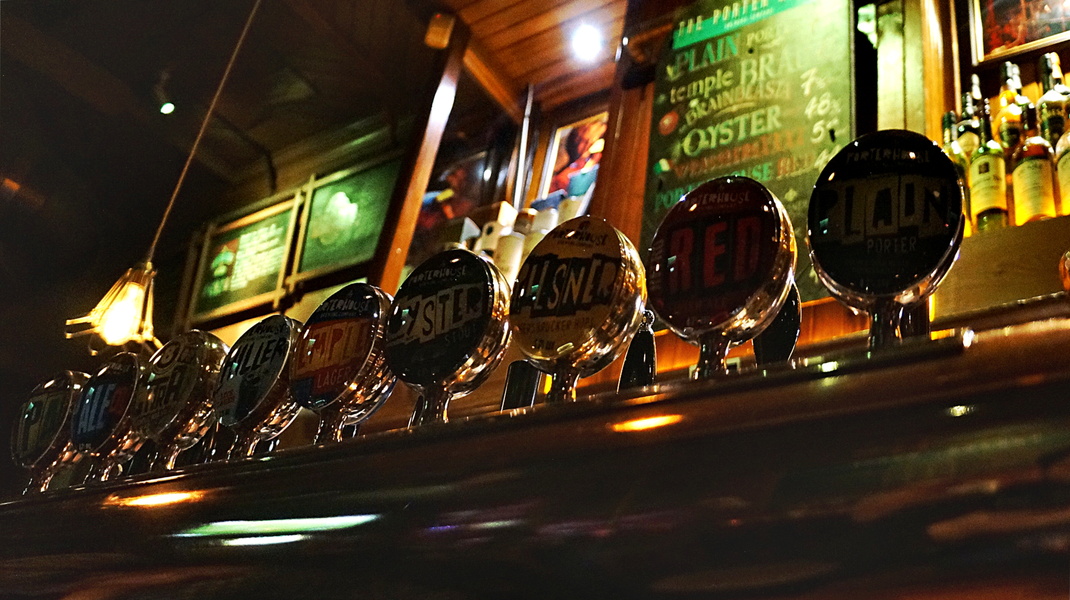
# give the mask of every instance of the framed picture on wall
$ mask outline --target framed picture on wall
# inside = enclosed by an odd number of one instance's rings
[[[1070,4],[1062,0],[969,0],[971,24],[972,43],[975,63],[998,59],[1060,43],[1070,41]]]
[[[261,306],[271,306],[283,293],[283,283],[295,225],[298,199],[296,195],[287,195],[280,202],[278,197],[271,198],[262,203],[268,205],[237,218],[227,217],[209,225],[200,252],[190,305],[191,322],[199,323]]]
[[[594,183],[605,142],[604,137],[608,124],[608,112],[604,111],[566,124],[556,128],[547,151],[543,176],[538,196],[542,199],[557,193],[565,197],[584,195]]]
[[[370,263],[376,255],[382,236],[401,165],[401,153],[395,153],[382,160],[362,164],[313,181],[306,187],[305,195],[308,199],[302,215],[295,262],[295,272],[290,280],[298,281]]]

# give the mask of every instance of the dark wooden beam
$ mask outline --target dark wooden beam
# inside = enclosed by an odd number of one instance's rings
[[[73,96],[85,102],[100,114],[119,119],[132,119],[151,133],[165,140],[184,154],[188,153],[193,141],[193,131],[187,136],[160,125],[148,107],[148,101],[143,101],[124,82],[61,42],[38,30],[34,26],[19,18],[8,14],[3,17],[3,34],[0,38],[0,44],[5,54],[53,81]],[[195,159],[226,182],[234,182],[236,175],[229,163],[213,153],[208,147],[200,146]]]

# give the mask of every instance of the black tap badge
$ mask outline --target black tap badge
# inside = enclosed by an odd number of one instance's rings
[[[69,437],[69,418],[73,402],[77,399],[82,388],[80,383],[87,377],[79,373],[77,382],[69,372],[37,386],[26,401],[17,412],[12,439],[12,455],[16,463],[26,467],[30,467],[64,444]]]
[[[783,290],[790,282],[795,253],[793,232],[783,206],[765,186],[751,179],[742,177],[722,177],[704,183],[688,193],[667,212],[652,241],[648,262],[648,289],[652,308],[670,327],[686,338],[717,328],[745,311],[755,321],[755,313],[767,313],[779,300]]]
[[[258,322],[236,341],[224,361],[220,374],[218,386],[213,396],[214,406],[221,424],[227,427],[232,427],[250,416],[264,401],[269,400],[286,366],[293,348],[295,321],[281,315],[272,315]]]
[[[836,296],[861,298],[863,304],[876,298],[892,296],[923,286],[927,288],[920,295],[932,290],[953,263],[961,239],[964,224],[962,188],[953,163],[936,144],[920,134],[899,130],[888,130],[865,135],[850,143],[829,161],[814,186],[808,212],[808,236],[813,262],[821,280]]]
[[[114,436],[121,436],[126,434],[117,430],[130,408],[141,376],[141,365],[137,355],[132,353],[122,353],[115,356],[102,366],[100,370],[89,379],[80,397],[74,404],[71,420],[71,440],[77,449],[94,453]]]
[[[477,353],[491,323],[495,293],[493,276],[485,260],[466,250],[450,250],[431,257],[412,272],[395,295],[387,327],[385,352],[387,361],[394,373],[404,381],[417,386],[433,385],[446,380],[465,364],[472,355]]]
[[[133,414],[136,429],[145,436],[155,439],[184,412],[188,411],[191,404],[206,404],[208,390],[202,389],[204,380],[219,370],[219,354],[225,346],[214,336],[198,331],[190,331],[177,336],[166,344],[151,357],[146,369],[144,391],[136,396]]]
[[[354,283],[343,288],[332,295],[315,310],[305,324],[291,370],[291,391],[295,399],[306,408],[317,410],[332,403],[345,393],[372,353],[385,316],[380,299],[383,293],[367,283]]]

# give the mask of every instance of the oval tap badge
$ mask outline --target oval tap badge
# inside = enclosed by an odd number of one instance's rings
[[[390,296],[376,287],[365,283],[353,283],[334,293],[315,310],[305,324],[291,368],[290,388],[295,400],[310,410],[318,410],[350,396],[359,394],[371,383],[373,388],[378,382],[362,382],[364,368],[377,360],[380,353],[390,305]]]
[[[123,437],[128,432],[118,430],[128,413],[140,382],[142,371],[141,362],[136,354],[123,352],[110,359],[89,380],[74,406],[71,419],[71,440],[78,450],[95,453],[111,440]]]
[[[645,273],[637,252],[629,240],[602,218],[584,216],[562,223],[548,234],[531,252],[522,265],[512,295],[510,317],[516,332],[516,341],[521,351],[545,371],[555,371],[555,365],[571,365],[586,373],[592,373],[612,361],[639,327],[645,300]]]
[[[796,252],[795,240],[788,214],[778,199],[762,184],[746,177],[723,177],[703,183],[688,193],[667,213],[652,239],[649,257],[648,282],[651,306],[660,318],[681,337],[693,342],[706,333],[719,333],[734,341],[748,339],[758,334],[776,315],[793,281]]]
[[[392,371],[403,381],[416,386],[439,386],[465,382],[474,387],[472,379],[482,373],[488,373],[501,359],[508,337],[508,306],[507,285],[500,273],[489,261],[466,250],[450,250],[431,257],[412,272],[395,295],[387,328],[386,359]]]
[[[829,161],[814,186],[808,211],[808,238],[814,266],[822,282],[836,297],[856,308],[866,309],[881,297],[909,304],[931,293],[952,265],[962,238],[964,224],[962,187],[954,165],[935,143],[920,134],[897,129],[864,135],[846,146]]]
[[[187,422],[207,404],[227,348],[221,340],[212,334],[195,330],[178,335],[154,353],[147,363],[143,389],[136,397],[132,413],[135,429],[144,436],[159,442],[162,435],[172,426],[184,428]]]
[[[213,396],[213,404],[221,424],[227,427],[233,427],[256,413],[268,410],[268,405],[289,395],[288,382],[279,380],[286,368],[297,339],[298,323],[291,318],[281,315],[271,315],[253,326],[235,342],[223,363],[220,373],[219,383]]]
[[[89,376],[83,373],[69,371],[35,387],[27,400],[17,412],[12,437],[12,455],[16,463],[26,468],[54,459],[68,442],[70,433],[69,420],[73,404],[79,397]]]

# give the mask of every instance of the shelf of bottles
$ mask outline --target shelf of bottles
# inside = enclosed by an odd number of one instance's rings
[[[1024,96],[1019,66],[1007,61],[1000,68],[1001,86],[994,102],[983,95],[977,74],[971,76],[971,89],[962,95],[960,110],[946,113],[943,120],[943,150],[954,162],[968,191],[970,223],[975,234],[1070,214],[1070,138],[1066,126],[1070,101],[1070,87],[1065,85],[1059,54],[1051,52],[1040,56],[1038,68],[1041,95],[1034,99]]]

